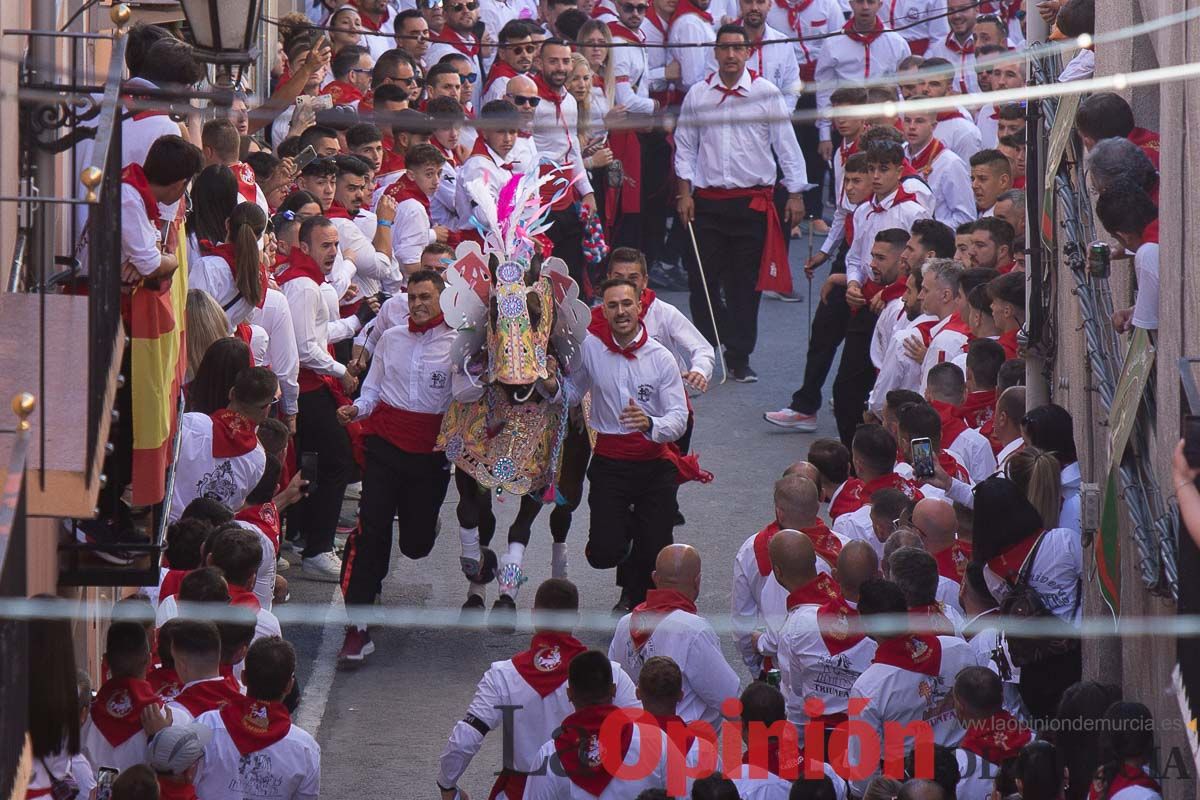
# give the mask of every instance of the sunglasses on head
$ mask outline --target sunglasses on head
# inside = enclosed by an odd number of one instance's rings
[[[978,16],[976,20],[977,23],[981,22],[990,23],[1001,23],[1001,20],[999,16],[995,14],[984,14]]]
[[[429,9],[439,9],[443,7],[443,0],[421,0],[421,7]]]
[[[466,10],[473,11],[479,9],[479,3],[475,0],[471,0],[471,2],[463,3],[458,3],[448,6],[449,10],[457,13]]]
[[[644,14],[648,11],[649,5],[647,4],[643,4],[621,3],[621,9],[626,13],[635,13]]]
[[[509,97],[512,102],[517,106],[527,105],[532,108],[535,108],[539,105],[541,98],[537,96],[532,96],[510,95]]]

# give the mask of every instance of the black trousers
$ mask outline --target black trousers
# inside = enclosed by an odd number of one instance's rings
[[[455,474],[455,484],[460,497],[456,513],[460,526],[467,529],[478,528],[480,544],[485,547],[490,546],[496,530],[496,520],[492,507],[492,495],[463,469],[456,469]],[[524,494],[521,498],[517,515],[509,529],[507,542],[527,545],[530,539],[532,525],[544,505],[539,498]],[[555,541],[565,541],[565,532],[562,540],[555,538]]]
[[[870,344],[877,316],[866,307],[861,307],[857,313],[849,314],[839,367],[833,387],[834,413],[840,439],[849,448],[856,430],[863,421],[863,409],[876,379],[876,370],[870,358]]]
[[[828,168],[827,163],[819,154],[819,132],[814,122],[794,124],[794,129],[805,161],[808,181],[816,187],[804,193],[805,212],[808,217],[821,218],[823,213],[823,185]],[[816,109],[816,93],[801,93],[796,106],[796,111],[810,111]]]
[[[664,460],[633,462],[593,455],[588,472],[590,485],[588,498],[591,520],[588,543],[585,552],[589,564],[598,570],[622,566],[623,585],[633,603],[641,603],[651,585],[651,575],[659,550],[673,543],[673,524],[677,508],[675,500],[677,473],[675,466]]]
[[[582,415],[580,410],[579,425],[574,418],[569,421],[563,445],[563,459],[557,489],[563,502],[555,504],[551,512],[549,523],[553,541],[557,543],[565,542],[570,529],[573,514],[580,504],[583,496],[583,484],[592,455],[589,435],[581,419]]]
[[[698,197],[695,201],[695,235],[703,261],[703,269],[727,364],[731,368],[747,367],[757,339],[757,319],[761,293],[755,289],[766,235],[766,214],[752,210],[749,199],[710,200]],[[702,335],[715,346],[716,340],[695,255],[689,246],[687,261],[688,266],[691,316]]]
[[[306,540],[306,544],[302,556],[306,558],[333,550],[334,535],[347,485],[353,472],[354,464],[348,434],[336,417],[337,403],[331,392],[325,387],[299,394],[297,429],[295,440],[297,456],[306,452],[316,452],[318,459],[317,488],[288,511],[288,527]]]
[[[403,451],[381,437],[369,435],[364,440],[365,462],[358,525],[347,541],[341,584],[347,604],[370,604],[381,590],[383,581],[389,571],[392,541],[392,520],[398,516],[398,539],[402,555],[414,560],[426,557],[433,548],[437,531],[437,520],[449,486],[450,474],[449,464],[442,453],[411,453]]]
[[[576,210],[573,206],[560,211],[552,211],[549,216],[552,223],[546,234],[553,244],[553,256],[560,258],[567,264],[570,275],[583,290],[586,285],[584,278],[586,266],[582,251],[583,229]]]
[[[820,408],[823,388],[838,348],[842,344],[849,318],[849,309],[845,302],[845,288],[836,285],[830,292],[825,302],[819,302],[813,314],[804,372],[803,386],[793,394],[789,407],[793,410],[803,414],[816,414]],[[831,274],[845,273],[844,258],[847,248],[843,242],[831,269]]]

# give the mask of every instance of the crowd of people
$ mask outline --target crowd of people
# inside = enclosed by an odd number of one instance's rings
[[[109,625],[98,691],[71,664],[33,673],[35,777],[26,796],[85,797],[97,785],[114,798],[317,798],[321,749],[289,716],[300,700],[295,654],[271,608],[289,598],[285,549],[298,555],[300,578],[340,583],[351,616],[338,663],[354,668],[375,650],[354,610],[377,602],[396,538],[405,558],[429,556],[451,480],[456,482],[465,614],[485,614],[488,583],[499,584],[487,625],[512,631],[530,528],[543,503],[527,496],[502,552],[490,546],[497,526],[488,495],[438,445],[443,414],[479,386],[465,374],[441,302],[458,245],[482,240],[477,191],[497,192],[511,174],[544,174],[549,227],[537,252],[562,259],[593,313],[573,371],[554,369],[532,388],[572,412],[552,514],[553,570],[532,599],[538,625],[529,649],[490,667],[464,717],[453,725],[436,774],[442,798],[468,798],[457,784],[490,731],[509,728],[512,743],[491,798],[901,798],[911,800],[1150,798],[1162,792],[1148,770],[1153,740],[1148,709],[1082,677],[1078,640],[1005,636],[995,624],[1004,616],[1079,625],[1083,534],[1072,418],[1056,404],[1027,408],[1025,388],[1025,109],[1021,103],[888,115],[888,100],[958,96],[1025,85],[1023,4],[965,0],[416,0],[322,0],[282,19],[272,87],[257,108],[242,94],[192,130],[152,106],[203,75],[190,48],[162,27],[136,26],[129,34],[122,140],[122,281],[128,291],[163,285],[186,265],[186,403],[160,583],[126,602],[154,623],[116,619]],[[713,479],[688,451],[695,418],[687,392],[706,392],[719,362],[734,383],[752,382],[760,299],[796,300],[786,251],[803,230],[824,235],[803,268],[810,279],[827,264],[798,390],[766,423],[816,433],[823,388],[841,349],[831,397],[837,437],[816,439],[774,484],[774,508],[740,547],[732,567],[731,635],[742,664],[728,664],[715,628],[698,613],[701,553],[675,540],[680,482]],[[1117,331],[1157,328],[1157,134],[1137,127],[1127,102],[1099,93],[1081,102],[1074,123],[1087,152],[1100,223],[1132,257],[1137,300],[1111,320]],[[589,650],[571,634],[581,597],[568,577],[566,538],[587,478],[589,567],[616,570],[618,620],[607,654]],[[848,773],[846,763],[875,762],[891,724],[929,726],[933,766]],[[601,754],[603,721],[629,707],[648,713],[617,736],[623,758],[654,752],[645,775],[615,778]],[[1062,37],[1092,32],[1091,1],[1038,3]],[[71,652],[69,626],[36,622],[30,652]],[[720,774],[670,784],[672,767],[722,763]],[[913,629],[881,634],[864,622],[906,615]],[[656,296],[655,290],[688,290],[689,315]],[[1091,75],[1086,50],[1060,79]],[[764,753],[754,754],[755,723],[772,731]],[[865,724],[848,740],[833,733],[850,718]]]

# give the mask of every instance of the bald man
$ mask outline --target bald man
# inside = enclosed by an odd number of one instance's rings
[[[830,531],[818,517],[819,501],[816,483],[798,473],[805,471],[804,462],[799,462],[796,472],[777,480],[774,489],[774,521],[743,542],[735,557],[731,606],[735,644],[753,678],[761,677],[764,661],[750,639],[755,630],[765,628],[776,633],[786,614],[786,593],[773,577],[768,547],[772,537],[782,529],[802,530],[808,534],[821,555],[817,563],[818,572],[830,573],[845,540]]]
[[[855,609],[857,605],[860,587],[864,581],[881,576],[878,554],[872,546],[860,540],[847,542],[839,556],[837,565],[833,572],[833,576],[837,582],[842,596],[848,608]]]
[[[911,523],[923,540],[925,548],[938,564],[938,574],[955,582],[956,586],[961,586],[967,563],[971,560],[972,543],[957,538],[958,519],[953,506],[940,499],[927,498],[918,502],[914,508]]]
[[[999,446],[997,454],[998,468],[1003,472],[1010,457],[1024,446],[1020,423],[1026,412],[1026,388],[1022,386],[1013,386],[1004,390],[998,399],[992,421],[991,441],[994,447]]]
[[[787,616],[777,636],[775,656],[781,675],[780,687],[785,699],[788,719],[799,727],[803,737],[803,726],[809,718],[805,710],[805,700],[819,699],[825,709],[821,717],[833,726],[846,718],[849,688],[874,657],[875,645],[871,640],[853,633],[849,625],[857,613],[846,605],[832,577],[817,572],[814,546],[805,534],[795,531],[782,531],[769,543],[775,578],[787,592]]]
[[[618,621],[608,655],[637,680],[647,659],[656,656],[666,656],[675,661],[683,674],[683,697],[677,708],[678,715],[687,722],[702,720],[715,726],[719,722],[721,702],[737,694],[739,679],[722,654],[719,640],[711,625],[697,613],[695,600],[699,592],[701,576],[701,558],[695,548],[685,544],[672,544],[659,551],[651,577],[655,587],[647,592],[646,600]]]
[[[796,476],[807,478],[819,487],[820,481],[820,473],[816,466],[807,461],[798,461],[790,465],[783,473],[783,477]]]

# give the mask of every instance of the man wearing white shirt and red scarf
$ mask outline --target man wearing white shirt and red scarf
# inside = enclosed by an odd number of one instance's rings
[[[172,521],[179,518],[187,504],[200,496],[218,501],[228,508],[240,508],[263,474],[265,453],[256,435],[257,426],[266,419],[279,394],[278,380],[267,367],[248,367],[239,372],[230,391],[229,406],[210,415],[190,411],[181,417],[181,446],[172,502]]]
[[[921,358],[921,382],[920,393],[924,394],[928,373],[933,366],[946,361],[951,361],[960,354],[970,335],[969,327],[959,314],[957,301],[963,270],[961,265],[949,259],[928,259],[923,268],[922,311],[938,318],[938,322],[927,330],[921,329],[919,338],[915,334],[905,345],[906,353],[915,358]]]
[[[957,93],[966,95],[980,91],[975,68],[975,44],[974,30],[979,11],[978,4],[973,0],[950,0],[947,5],[949,32],[943,37],[933,42],[926,53],[931,58],[943,58],[956,67],[953,84]]]
[[[885,0],[879,14],[888,29],[897,31],[908,43],[912,54],[920,56],[924,55],[932,42],[938,40],[948,32],[949,28],[945,15],[945,7],[944,0]]]
[[[203,766],[195,782],[197,796],[214,800],[236,800],[262,791],[261,786],[273,787],[276,796],[293,800],[316,800],[320,793],[320,748],[312,736],[291,722],[290,714],[282,701],[292,690],[295,682],[296,658],[292,645],[277,637],[271,637],[254,642],[246,656],[243,676],[246,686],[246,696],[234,699],[217,710],[204,713],[195,721],[212,729],[213,735],[205,750]]]
[[[397,210],[394,198],[385,193],[372,211],[366,209],[365,204],[370,201],[371,188],[367,178],[371,173],[369,164],[359,157],[339,155],[333,158],[338,170],[334,198],[326,212],[338,232],[339,244],[343,257],[355,266],[354,284],[359,288],[351,302],[342,308],[342,314],[355,313],[364,298],[375,295],[382,289],[390,293],[397,291],[401,284],[401,273],[391,259],[394,227]]]
[[[271,214],[265,194],[256,181],[255,172],[249,165],[239,161],[240,145],[240,138],[236,128],[230,120],[221,118],[208,121],[204,124],[201,136],[202,150],[206,166],[215,165],[227,166],[233,174],[237,182],[238,193],[242,201],[257,203],[267,215]]]
[[[89,715],[80,732],[80,747],[94,768],[109,767],[121,770],[146,761],[148,732],[143,729],[141,714],[148,707],[162,707],[161,698],[145,679],[150,657],[150,649],[145,630],[140,622],[118,620],[111,623],[106,636],[105,660],[112,677],[103,684],[92,701]]]
[[[834,520],[833,531],[847,538],[863,540],[872,546],[878,555],[882,555],[882,544],[875,535],[870,517],[870,498],[878,490],[888,488],[900,489],[911,501],[919,501],[923,496],[914,483],[896,473],[897,442],[895,438],[880,425],[863,425],[856,431],[851,449],[854,472],[859,477],[842,491],[841,505],[846,509]]]
[[[392,244],[392,255],[405,274],[419,268],[421,254],[425,247],[437,241],[444,242],[448,239],[448,229],[433,224],[431,218],[432,199],[441,181],[441,172],[446,158],[431,144],[417,144],[410,147],[406,155],[406,166],[404,174],[386,190],[384,196],[392,198],[396,203],[396,221],[399,227]]]
[[[895,723],[904,726],[929,726],[935,744],[950,747],[959,743],[966,732],[954,713],[952,689],[955,677],[964,667],[977,666],[975,655],[969,644],[960,638],[919,633],[883,634],[869,634],[878,643],[873,662],[854,683],[850,691],[851,703],[867,702],[858,717],[873,728],[876,741],[885,741],[884,724]],[[900,588],[889,581],[874,579],[863,583],[858,610],[864,618],[884,614],[905,616],[908,612],[904,595]],[[850,737],[846,754],[850,763],[861,763],[863,750],[861,737]],[[852,793],[861,796],[869,776],[851,783]]]
[[[906,152],[912,166],[929,185],[934,198],[933,218],[953,228],[976,219],[975,199],[972,191],[970,170],[966,163],[952,150],[934,136],[935,118],[930,113],[917,112],[904,115],[905,136],[908,141]]]
[[[946,362],[932,367],[927,379],[925,397],[941,420],[941,437],[944,449],[950,451],[969,474],[980,480],[994,473],[997,468],[996,457],[987,438],[968,424],[962,415],[961,407],[966,397],[966,385],[962,371],[957,364]]]
[[[451,401],[451,349],[456,333],[445,324],[439,300],[445,283],[435,271],[417,271],[410,277],[407,289],[409,313],[407,324],[390,327],[379,340],[358,400],[337,410],[343,423],[363,418],[365,462],[358,526],[347,543],[341,584],[348,607],[370,605],[379,593],[389,569],[393,521],[400,512],[399,542],[402,553],[410,559],[424,558],[432,548],[436,537],[438,516],[449,485],[450,471],[445,455],[434,450],[442,418]],[[349,626],[339,660],[343,663],[358,662],[375,650],[365,625]]]
[[[668,58],[680,64],[679,78],[675,83],[682,92],[686,93],[694,85],[703,81],[715,66],[711,51],[701,45],[713,41],[713,30],[720,22],[715,20],[711,8],[711,0],[679,0],[668,29]]]
[[[458,233],[462,237],[478,240],[479,233],[470,223],[475,207],[467,185],[481,179],[496,196],[514,175],[527,173],[536,168],[535,161],[523,155],[515,146],[520,136],[520,118],[516,106],[506,100],[494,100],[486,103],[481,111],[481,120],[488,125],[481,129],[473,148],[457,174],[455,192],[455,210],[457,218],[464,226]],[[523,77],[511,80],[529,80]]]
[[[497,56],[483,83],[481,103],[485,105],[490,101],[504,98],[508,81],[514,76],[526,74],[531,70],[537,47],[532,41],[529,21],[521,19],[511,19],[499,27]]]
[[[701,563],[699,553],[689,545],[673,544],[659,553],[653,578],[656,587],[647,593],[646,600],[618,622],[609,649],[609,658],[617,662],[636,680],[645,661],[652,656],[668,656],[678,664],[683,675],[683,696],[676,713],[687,722],[703,720],[715,727],[721,716],[721,704],[736,693],[739,682],[736,674],[724,658],[718,637],[707,620],[697,614],[695,602],[700,587]]]
[[[681,223],[693,227],[698,249],[705,254],[702,264],[696,264],[693,248],[689,248],[690,300],[693,320],[711,342],[716,339],[698,271],[704,268],[711,305],[722,322],[725,357],[732,377],[741,383],[758,380],[748,361],[756,343],[758,307],[761,296],[759,286],[791,281],[785,232],[804,217],[803,191],[807,189],[805,163],[787,116],[790,110],[778,88],[746,69],[751,40],[743,27],[728,24],[719,31],[715,50],[720,70],[692,87],[686,95],[676,133],[676,171],[679,181],[678,213]],[[789,194],[782,227],[773,201],[777,159],[783,171],[783,182]]]
[[[625,590],[633,603],[640,602],[649,588],[652,566],[659,550],[671,543],[677,484],[691,480],[711,481],[712,475],[701,470],[695,456],[682,457],[674,443],[685,433],[688,410],[678,364],[670,351],[652,339],[639,319],[641,307],[635,284],[617,278],[600,285],[607,325],[585,338],[578,364],[568,383],[573,404],[591,389],[591,427],[598,434],[588,475],[591,524],[586,554],[593,568],[605,569],[624,564]]]
[[[564,40],[551,38],[541,45],[541,73],[533,78],[540,100],[533,113],[533,141],[539,154],[553,162],[555,166],[542,165],[543,174],[555,174],[559,179],[543,189],[542,202],[549,202],[557,195],[550,216],[553,223],[546,234],[554,245],[553,255],[562,259],[568,266],[571,277],[581,286],[585,286],[582,246],[583,226],[574,205],[576,200],[593,213],[596,207],[593,191],[584,166],[577,132],[578,112],[576,100],[564,87],[571,72],[571,48]],[[509,92],[514,88],[510,79]]]
[[[573,711],[567,690],[568,669],[573,659],[588,649],[572,635],[564,617],[574,617],[578,612],[578,590],[568,579],[549,578],[538,587],[533,606],[535,632],[529,648],[511,658],[493,662],[480,681],[464,718],[455,723],[441,756],[437,782],[444,800],[455,800],[456,785],[481,747],[487,734],[501,727],[512,751],[494,783],[490,797],[500,800],[521,800],[529,773],[538,766],[538,751]],[[613,704],[619,708],[637,705],[636,686],[616,662],[611,664],[615,688]],[[542,624],[538,620],[540,613],[548,617]]]
[[[388,0],[348,0],[348,4],[358,9],[361,22],[363,45],[369,49],[372,59],[377,62],[382,54],[395,46],[395,31]]]
[[[887,30],[883,20],[879,18],[883,0],[851,0],[852,17],[841,27],[844,35],[827,39],[818,58],[815,80],[822,85],[832,86],[896,73],[900,62],[912,54],[908,43],[900,34]],[[817,122],[821,135],[821,146],[832,157],[832,146],[828,117]],[[817,93],[817,108],[825,112],[829,109],[832,89],[823,89]]]
[[[338,582],[342,566],[332,551],[334,533],[352,466],[351,444],[337,417],[340,396],[351,394],[357,386],[357,379],[330,355],[329,345],[353,337],[362,324],[357,316],[339,317],[338,295],[326,279],[338,256],[338,233],[332,222],[324,217],[310,217],[301,225],[299,247],[292,247],[287,265],[276,278],[291,307],[300,364],[299,424],[295,451],[318,453],[317,488],[296,505],[289,516],[290,528],[305,539],[302,568],[317,579]]]

